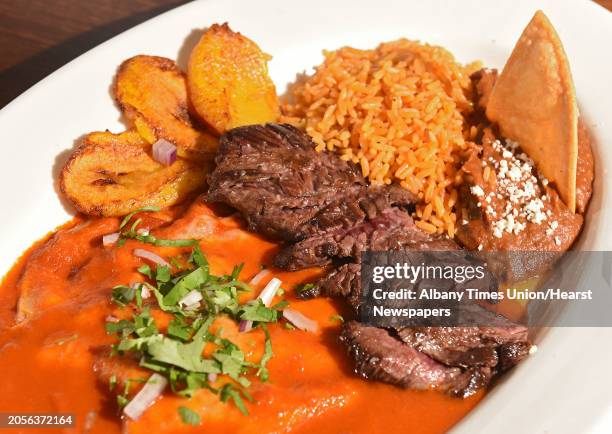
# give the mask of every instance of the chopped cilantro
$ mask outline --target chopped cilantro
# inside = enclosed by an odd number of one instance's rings
[[[173,318],[168,325],[167,332],[169,336],[178,339],[182,341],[187,341],[191,335],[193,331],[193,327],[189,324],[187,322],[184,317],[178,315],[173,317]]]
[[[243,320],[258,322],[274,322],[278,320],[278,312],[275,308],[266,307],[260,299],[256,299],[248,302],[240,307],[240,319]]]
[[[285,300],[282,300],[272,306],[272,309],[279,311],[289,306],[289,302]]]
[[[297,292],[300,294],[308,291],[316,287],[316,285],[312,283],[305,283],[307,284],[298,285],[296,288]]]
[[[188,408],[184,406],[180,406],[178,410],[180,416],[182,420],[185,424],[197,426],[201,424],[201,419],[199,414]]]
[[[118,395],[117,396],[117,402],[119,406],[120,407],[124,407],[129,401],[128,397],[129,395],[131,383],[142,383],[146,382],[146,379],[136,378],[137,379],[132,379],[128,378],[125,382],[124,384],[124,388],[122,394]]]
[[[183,269],[184,268],[182,264],[180,263],[179,258],[175,257],[171,257],[170,256],[169,261],[172,265],[174,267],[179,270]]]
[[[138,225],[143,221],[141,220],[143,219],[139,218],[135,220],[130,229],[130,231],[135,232],[136,232]]]
[[[139,284],[134,285],[135,293],[136,306],[140,309],[142,308],[142,287],[145,285],[141,283]]]
[[[241,395],[251,402],[253,401],[252,397],[243,389],[238,389],[230,383],[226,383],[223,387],[220,392],[220,398],[222,402],[226,402],[230,399],[234,401],[234,403],[239,410],[245,415],[249,414]]]
[[[270,334],[266,325],[263,323],[260,325],[263,330],[265,335],[264,352],[262,357],[260,361],[259,368],[257,374],[263,381],[267,381],[269,377],[269,373],[266,367],[268,361],[272,358],[273,354],[272,345],[271,341]]]
[[[156,270],[155,279],[157,282],[161,283],[165,283],[170,281],[172,277],[171,275],[170,268],[167,266],[161,265],[163,266],[157,266]]]
[[[337,321],[343,323],[345,322],[344,318],[340,315],[338,314],[334,314],[336,315],[332,315],[330,318],[331,321]]]
[[[140,337],[149,337],[157,334],[158,330],[154,320],[150,313],[150,307],[145,307],[141,312],[133,316],[134,322],[134,332]]]
[[[150,236],[153,240],[152,243],[156,246],[179,247],[189,247],[193,246],[197,244],[197,240],[175,240],[155,239],[154,237]]]
[[[184,267],[157,266],[154,270],[146,264],[138,268],[138,272],[149,280],[138,285],[115,287],[112,292],[113,300],[118,304],[132,310],[132,318],[106,323],[106,333],[117,335],[118,341],[113,347],[113,354],[120,357],[128,353],[139,357],[141,368],[158,373],[168,379],[173,392],[179,396],[192,397],[197,390],[206,389],[218,395],[223,402],[231,401],[246,415],[245,400],[253,400],[246,390],[251,384],[250,376],[257,376],[262,381],[267,381],[269,376],[267,365],[273,355],[271,338],[266,323],[278,322],[280,312],[288,303],[283,301],[271,307],[266,307],[259,298],[241,304],[239,297],[242,292],[252,290],[247,284],[239,280],[243,265],[236,266],[229,275],[211,275],[208,263],[197,242],[190,240],[176,240],[182,246],[193,246],[191,254]],[[227,316],[236,321],[246,320],[254,322],[265,334],[263,355],[258,363],[247,359],[244,352],[230,340],[222,337],[220,328],[213,334],[210,329],[213,321],[221,315]],[[156,239],[149,234],[136,234],[137,219],[123,236],[157,244],[165,241]],[[194,289],[202,295],[202,300],[196,307],[188,309],[178,302]],[[159,329],[151,312],[151,308],[159,308],[170,316],[167,327]],[[180,416],[189,423],[199,421],[199,415],[184,406]],[[123,406],[128,402],[129,380],[122,393],[117,396],[118,405]],[[144,284],[153,294],[156,305],[151,304],[151,300],[143,301],[141,291]],[[209,378],[210,374],[224,376],[221,389],[213,387]],[[116,387],[116,379],[109,387]],[[204,348],[211,348],[205,355]]]
[[[241,263],[233,268],[233,270],[231,274],[231,279],[233,280],[237,280],[244,266],[244,263]]]
[[[121,320],[117,322],[107,322],[105,326],[107,334],[113,334],[117,333],[123,336],[128,336],[135,330],[134,326],[132,322],[127,320]]]
[[[117,383],[117,379],[116,375],[112,375],[109,380],[109,390],[111,390],[111,391],[116,387]]]
[[[183,297],[192,290],[197,289],[203,285],[206,281],[208,276],[206,271],[203,267],[199,267],[178,280],[174,286],[164,297],[164,303],[167,305],[176,305],[182,297]]]
[[[142,220],[140,217],[132,223],[129,230],[124,230],[121,234],[118,244],[118,248],[124,245],[127,239],[134,239],[147,244],[151,244],[157,246],[180,247],[192,247],[197,245],[197,240],[190,239],[188,240],[171,240],[159,239],[152,235],[146,231],[142,231],[138,233],[137,229]],[[141,212],[155,212],[160,211],[160,208],[155,206],[147,206],[134,211],[126,215],[122,220],[119,227],[120,230],[124,229],[134,216],[135,215]]]
[[[130,286],[121,285],[115,286],[112,290],[112,300],[120,306],[124,306],[129,303],[134,299],[135,295],[135,288]]]
[[[206,259],[201,250],[200,245],[196,244],[192,252],[190,257],[189,262],[190,263],[198,267],[205,267],[208,271],[208,263]]]
[[[120,246],[124,244],[126,239],[134,239],[141,242],[146,244],[150,244],[155,246],[178,247],[192,247],[197,245],[197,240],[189,239],[169,240],[156,238],[154,235],[147,233],[138,233],[135,227],[132,227],[130,230],[122,232],[120,240]]]
[[[191,372],[183,375],[185,387],[180,390],[174,390],[178,395],[186,397],[192,397],[196,390],[204,388],[208,389],[214,393],[219,392],[208,384],[208,374]],[[170,381],[172,385],[176,384],[176,378],[174,381]],[[179,374],[177,378],[181,375]]]
[[[117,403],[120,408],[124,407],[128,404],[129,400],[128,400],[127,396],[121,395],[117,395],[116,400],[117,398]]]
[[[142,274],[151,279],[153,278],[153,274],[151,268],[148,264],[144,264],[139,267],[138,267],[137,271]]]
[[[188,371],[206,373],[219,373],[218,365],[211,360],[202,358],[202,352],[207,340],[208,328],[211,322],[207,321],[200,328],[196,333],[190,343],[185,343],[163,336],[148,343],[146,353],[155,360],[184,369]]]
[[[127,214],[123,219],[120,224],[119,229],[121,229],[126,226],[133,216],[141,212],[156,212],[160,211],[160,208],[155,206],[145,206]]]

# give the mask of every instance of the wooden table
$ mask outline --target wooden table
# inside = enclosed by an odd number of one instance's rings
[[[117,34],[167,10],[187,2],[187,0],[0,0],[0,108],[34,84],[58,68],[82,53]],[[596,0],[601,5],[612,11],[612,0]]]
[[[120,33],[150,18],[189,1],[186,0],[0,0],[0,107],[2,107],[31,86],[52,72],[84,52]]]

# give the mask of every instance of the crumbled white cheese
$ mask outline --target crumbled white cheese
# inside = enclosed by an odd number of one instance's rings
[[[527,214],[527,220],[537,224],[541,224],[547,218],[546,213],[543,212],[544,205],[541,199],[535,198],[530,201],[526,204],[524,208]]]
[[[498,160],[492,157],[487,158],[490,164],[495,170],[497,182],[497,191],[487,195],[485,199],[486,203],[491,204],[494,197],[501,201],[507,201],[502,212],[497,212],[494,206],[486,205],[485,213],[492,219],[493,235],[498,238],[502,238],[504,232],[518,234],[524,230],[528,222],[540,225],[552,215],[550,209],[546,210],[545,202],[549,200],[548,196],[541,193],[537,177],[533,175],[534,162],[523,152],[516,154],[518,143],[507,140],[503,143],[496,139],[492,144],[493,149],[502,157]],[[472,186],[471,193],[480,198],[484,196],[484,192],[480,186]],[[547,230],[547,234],[552,236],[554,230],[558,227],[558,223],[550,224]],[[545,185],[549,182],[543,177],[540,182]],[[478,201],[477,206],[482,208],[482,202]]]
[[[522,175],[521,169],[516,165],[513,165],[510,169],[508,173],[511,180],[512,179],[514,181],[518,181],[521,179]]]
[[[478,197],[482,197],[485,194],[483,190],[480,186],[476,185],[475,185],[471,187],[470,190],[472,194]]]

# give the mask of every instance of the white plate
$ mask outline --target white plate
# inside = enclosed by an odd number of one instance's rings
[[[124,129],[109,92],[115,70],[122,60],[136,54],[154,54],[177,59],[184,68],[187,54],[203,28],[215,22],[229,21],[233,28],[246,34],[272,55],[271,72],[280,92],[299,73],[322,61],[321,50],[342,46],[373,47],[380,41],[406,37],[446,46],[462,63],[481,58],[488,66],[501,67],[523,28],[537,9],[543,9],[557,28],[569,56],[582,112],[595,139],[596,171],[595,195],[591,204],[585,233],[580,242],[581,248],[589,250],[611,250],[612,180],[608,171],[612,166],[612,76],[612,58],[609,45],[612,41],[612,14],[586,0],[509,1],[469,0],[454,1],[380,0],[243,1],[210,0],[188,4],[157,17],[118,36],[74,60],[23,94],[0,112],[0,129],[6,153],[0,176],[2,195],[0,239],[0,274],[4,274],[21,253],[33,242],[69,218],[70,212],[64,209],[55,191],[56,174],[76,140],[88,131],[109,129],[117,132]],[[609,370],[612,359],[612,333],[607,329],[579,329],[559,328],[551,330],[539,343],[538,353],[512,371],[466,419],[455,428],[455,433],[546,433],[611,432],[612,380]]]

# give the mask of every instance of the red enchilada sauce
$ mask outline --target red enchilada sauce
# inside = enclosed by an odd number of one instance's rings
[[[456,399],[434,391],[423,392],[406,390],[380,383],[365,381],[353,374],[351,363],[337,339],[341,323],[333,315],[346,313],[342,304],[331,299],[297,300],[292,293],[295,285],[314,278],[321,271],[314,269],[290,273],[273,270],[273,275],[282,280],[291,306],[319,323],[318,334],[286,329],[281,323],[269,325],[274,354],[269,364],[270,381],[254,380],[250,390],[256,402],[248,405],[250,416],[243,416],[233,404],[219,402],[219,397],[203,389],[189,400],[175,396],[168,391],[135,422],[122,420],[113,393],[94,366],[96,350],[117,340],[105,333],[105,317],[117,312],[118,307],[111,302],[111,287],[138,279],[136,268],[145,262],[132,254],[134,248],[145,247],[167,258],[181,250],[174,248],[155,248],[130,240],[122,247],[103,247],[101,237],[118,230],[119,220],[112,218],[83,220],[78,217],[72,225],[60,229],[47,240],[35,245],[15,266],[0,287],[0,370],[5,380],[0,383],[0,410],[11,413],[73,413],[77,424],[72,428],[49,428],[46,432],[128,433],[202,432],[231,433],[295,432],[300,433],[383,433],[404,432],[437,433],[446,431],[472,409],[483,397],[483,391],[468,399]],[[214,273],[227,273],[238,263],[245,263],[240,279],[247,281],[269,262],[278,246],[242,229],[242,222],[234,217],[218,217],[203,203],[197,201],[183,215],[180,209],[145,217],[143,224],[159,237],[178,238],[197,237]],[[263,333],[259,328],[238,337],[237,325],[229,321],[223,325],[225,335],[241,340],[246,356],[260,357],[263,345]],[[177,408],[185,404],[201,415],[201,426],[195,427],[182,423]],[[21,428],[21,432],[33,432],[37,430]]]

